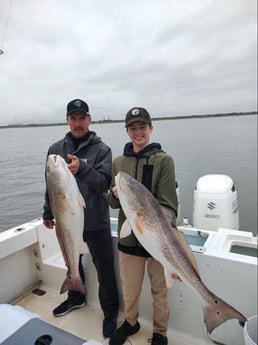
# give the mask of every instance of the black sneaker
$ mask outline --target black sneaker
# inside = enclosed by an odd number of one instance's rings
[[[157,333],[153,333],[153,335],[152,339],[149,340],[150,343],[151,341],[151,345],[166,345],[168,344],[168,340],[166,336],[162,336],[162,335]]]
[[[71,311],[85,306],[86,305],[86,301],[76,301],[68,298],[67,300],[62,303],[57,307],[53,310],[53,315],[57,317],[65,315]]]
[[[115,318],[105,318],[103,321],[103,334],[104,338],[110,338],[112,334],[113,334],[115,330],[117,325],[116,320]]]
[[[109,341],[109,345],[122,345],[126,341],[127,337],[134,334],[138,332],[140,328],[140,325],[138,321],[137,322],[134,326],[131,326],[126,319],[123,324],[114,332]]]

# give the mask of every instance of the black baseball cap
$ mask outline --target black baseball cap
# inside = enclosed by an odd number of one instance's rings
[[[78,111],[83,113],[87,115],[90,115],[89,110],[88,104],[87,103],[80,99],[75,99],[71,101],[67,104],[67,116],[71,114],[73,112]]]
[[[151,125],[152,124],[151,117],[147,110],[145,108],[139,107],[134,107],[127,112],[125,121],[125,125],[126,127],[130,124],[137,121],[143,122],[149,125]]]

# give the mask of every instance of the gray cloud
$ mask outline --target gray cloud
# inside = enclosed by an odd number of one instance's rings
[[[1,109],[0,124],[13,123],[40,123],[64,121],[66,102],[78,96],[88,101],[94,119],[99,120],[109,115],[112,119],[123,118],[127,110],[135,105],[142,105],[149,109],[153,116],[168,116],[257,110],[257,0],[201,0],[197,2],[193,0],[178,0],[106,1],[102,0],[88,1],[78,0],[72,3],[68,0],[25,0],[19,2],[8,0],[0,0],[0,47],[4,52],[0,57],[0,93]],[[9,4],[12,3],[8,26],[6,27]]]

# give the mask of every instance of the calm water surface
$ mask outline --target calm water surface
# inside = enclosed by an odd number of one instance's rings
[[[152,136],[152,141],[160,142],[164,150],[174,158],[176,169],[176,177],[179,184],[182,216],[187,216],[191,223],[192,218],[193,191],[199,177],[212,173],[219,173],[229,175],[233,180],[238,194],[240,218],[240,229],[257,233],[257,115],[248,116],[222,117],[215,118],[166,120],[153,122],[154,128]],[[0,231],[19,225],[41,216],[44,197],[44,167],[47,150],[50,145],[64,136],[68,129],[67,125],[54,127],[14,128],[0,129]],[[111,147],[114,157],[121,153],[124,145],[128,140],[123,123],[111,123],[109,124],[92,124],[91,128]]]

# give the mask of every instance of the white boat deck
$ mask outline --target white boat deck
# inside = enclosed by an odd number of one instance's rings
[[[30,292],[13,302],[13,304],[17,305],[27,310],[40,316],[45,321],[55,326],[80,337],[86,340],[95,340],[104,345],[108,343],[108,339],[104,339],[102,333],[102,327],[103,315],[100,309],[96,306],[87,305],[84,307],[73,311],[61,317],[53,317],[52,310],[65,299],[65,295],[61,295],[55,290],[42,285],[40,289],[46,292],[44,295],[40,296]],[[125,344],[128,345],[140,345],[149,344],[148,339],[151,338],[152,332],[152,326],[140,321],[142,327],[138,333],[128,338]],[[183,342],[169,334],[168,335],[168,343],[171,345],[200,345],[192,342]],[[123,316],[121,313],[118,318],[118,324],[123,321]]]
[[[96,271],[90,255],[85,255],[83,263],[86,270],[86,283],[88,295],[88,304],[83,308],[75,310],[64,316],[57,318],[53,316],[52,312],[55,307],[65,300],[66,294],[60,295],[59,290],[66,274],[66,270],[54,232],[45,230],[41,220],[36,220],[0,234],[0,274],[1,278],[0,299],[0,345],[2,334],[5,330],[5,325],[12,327],[17,331],[19,327],[15,328],[17,321],[14,317],[5,318],[5,313],[1,307],[8,303],[22,307],[22,310],[37,314],[42,320],[79,337],[86,341],[94,340],[103,345],[108,344],[108,339],[103,339],[102,330],[103,315],[99,305],[98,296],[98,285]],[[203,281],[219,296],[243,313],[248,318],[257,314],[257,237],[250,233],[221,228],[218,232],[212,232],[195,229],[182,229],[186,235],[191,237],[191,245],[199,267]],[[208,345],[213,344],[244,345],[244,339],[243,328],[238,325],[238,320],[230,320],[219,326],[209,337],[203,320],[203,312],[200,301],[192,291],[183,282],[175,282],[173,287],[170,291],[170,304],[171,310],[169,322],[168,339],[168,345]],[[152,301],[149,281],[145,276],[139,308],[139,319],[141,328],[139,332],[127,340],[126,345],[147,345],[152,335]],[[117,238],[113,236],[114,253],[120,299],[121,299],[121,285],[119,279],[119,273],[117,251]],[[36,287],[46,292],[41,296],[31,293]],[[231,251],[234,246],[240,249],[241,253]],[[123,315],[119,314],[118,324],[124,320]],[[120,309],[122,314],[123,306],[121,302]]]

